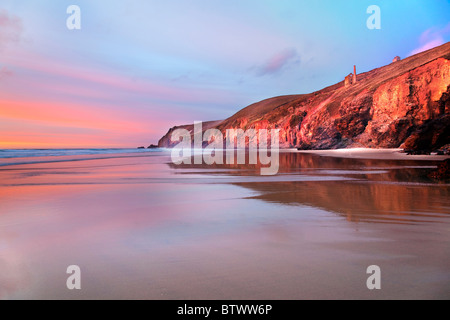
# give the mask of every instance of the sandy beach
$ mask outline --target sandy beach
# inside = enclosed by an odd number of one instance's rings
[[[88,155],[18,159],[1,159],[0,168],[0,299],[446,299],[450,298],[450,184],[429,181],[425,174],[438,163],[409,155],[406,159],[396,151],[364,153],[360,150],[310,152],[284,151],[280,154],[280,171],[276,177],[262,177],[256,168],[234,165],[212,166],[200,165],[172,165],[168,151],[128,154]],[[75,264],[81,267],[82,273],[82,290],[69,291],[66,287],[66,267]],[[366,268],[376,264],[382,269],[382,290],[368,290]]]

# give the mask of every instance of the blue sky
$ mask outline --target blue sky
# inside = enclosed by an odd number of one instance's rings
[[[100,146],[133,146],[157,141],[171,126],[199,120],[223,119],[251,103],[273,96],[311,92],[340,81],[356,66],[359,73],[390,63],[394,56],[406,57],[415,52],[450,41],[450,2],[442,0],[391,0],[387,1],[337,0],[302,1],[298,0],[228,0],[108,1],[0,0],[0,124],[10,129],[2,135],[10,138],[9,146],[36,145],[56,146],[60,144],[54,133],[64,129],[59,138],[72,141],[74,146],[83,146],[84,141]],[[66,7],[76,3],[81,9],[81,30],[67,30],[66,25]],[[369,5],[378,5],[381,10],[381,30],[370,30],[365,26],[369,15],[365,12]],[[46,112],[32,111],[50,105]],[[19,128],[32,128],[19,134]]]

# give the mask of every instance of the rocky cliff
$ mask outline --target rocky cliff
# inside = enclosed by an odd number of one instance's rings
[[[213,126],[225,133],[226,129],[238,128],[247,129],[280,129],[280,146],[285,148],[296,147],[304,149],[329,149],[351,147],[390,148],[404,147],[410,149],[424,149],[435,150],[449,143],[450,101],[450,42],[446,44],[368,72],[357,74],[357,83],[346,85],[342,82],[310,94],[282,96],[269,99],[248,106],[227,119],[208,123],[203,130]],[[159,142],[159,147],[172,147],[175,143],[170,141],[170,133],[177,127],[173,127]],[[187,129],[193,125],[180,126]]]

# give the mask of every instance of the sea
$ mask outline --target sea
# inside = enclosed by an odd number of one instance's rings
[[[23,158],[46,157],[66,156],[85,155],[91,155],[112,154],[135,153],[145,153],[159,151],[162,149],[144,149],[110,148],[96,148],[84,149],[79,149],[0,149],[0,158]]]

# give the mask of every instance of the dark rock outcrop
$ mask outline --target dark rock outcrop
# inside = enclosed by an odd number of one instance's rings
[[[432,171],[429,175],[430,178],[437,180],[449,180],[450,178],[450,159],[447,159],[438,164],[438,166],[437,170]]]
[[[428,120],[406,139],[405,143],[402,145],[405,149],[415,151],[436,151],[442,147],[450,143],[450,114],[445,114],[433,120]]]

